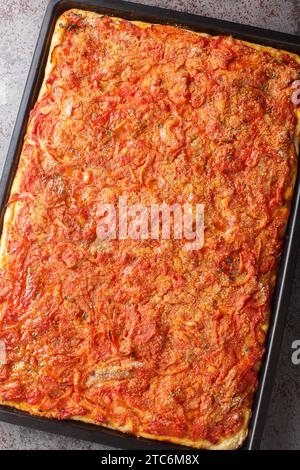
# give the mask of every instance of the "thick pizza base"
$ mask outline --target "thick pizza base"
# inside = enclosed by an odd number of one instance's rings
[[[73,415],[69,415],[67,418],[95,424],[99,424],[106,427],[146,438],[162,441],[166,441],[197,448],[212,449],[235,449],[241,446],[247,435],[247,430],[251,412],[249,408],[243,409],[243,421],[238,431],[228,437],[221,437],[217,443],[213,443],[205,439],[193,439],[182,437],[176,437],[168,435],[160,435],[138,429],[133,424],[130,419],[125,424],[121,425],[114,421],[98,422],[91,416]],[[47,83],[51,74],[59,64],[57,61],[57,49],[63,43],[69,21],[69,16],[70,12],[66,12],[58,19],[54,33],[51,46],[43,84],[39,95],[38,102],[40,102],[52,86]],[[20,199],[15,201],[12,199],[7,208],[4,220],[3,230],[1,239],[0,262],[0,266],[3,270],[9,268],[10,263],[9,246],[9,238],[11,229],[14,225],[23,206],[23,202]],[[9,406],[40,416],[44,416],[48,418],[58,418],[57,409],[44,412],[40,410],[38,405],[31,405],[26,402],[1,399],[0,394],[0,403]],[[300,58],[296,55],[266,47],[249,43],[242,41],[235,41],[255,49],[260,52],[266,52],[276,58],[289,54],[292,60],[297,61],[300,65]],[[21,190],[21,181],[27,167],[28,161],[22,151],[19,167],[14,182],[11,193],[12,195],[19,194]],[[296,173],[296,165],[294,161],[291,168],[291,174],[289,185],[286,189],[289,194],[288,199],[291,200]],[[299,151],[300,110],[299,106],[295,111],[297,115],[298,122],[295,128],[294,141],[295,148]],[[72,10],[71,12],[81,16],[84,19],[94,19],[99,18],[99,14],[78,10]],[[24,147],[30,143],[30,136],[34,122],[33,118],[29,123],[24,143]],[[151,24],[135,21],[131,22],[140,28],[151,28]],[[268,319],[261,326],[262,331],[267,331],[268,325]],[[111,18],[117,25],[124,20],[116,18]],[[211,37],[209,35],[198,33],[193,33],[207,38]],[[272,274],[272,283],[274,284],[275,276]]]

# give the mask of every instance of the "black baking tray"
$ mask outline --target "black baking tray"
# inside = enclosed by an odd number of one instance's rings
[[[300,54],[299,37],[210,18],[127,2],[119,1],[89,0],[52,0],[48,5],[43,22],[26,84],[7,155],[0,184],[0,230],[3,223],[4,212],[18,163],[30,111],[35,103],[42,82],[52,35],[57,18],[65,11],[72,8],[79,8],[128,19],[175,25],[214,35],[219,34],[230,35],[242,39]],[[262,437],[275,374],[286,320],[300,236],[300,183],[298,174],[291,212],[285,238],[284,250],[281,259],[275,292],[273,297],[271,322],[268,334],[267,348],[259,378],[259,387],[255,395],[248,437],[242,448],[246,450],[259,449]],[[188,449],[183,447],[135,437],[93,425],[72,421],[58,421],[34,416],[0,405],[0,420],[19,425],[99,443],[121,449]]]

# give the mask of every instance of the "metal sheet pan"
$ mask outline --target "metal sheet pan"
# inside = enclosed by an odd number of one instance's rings
[[[72,8],[77,8],[94,11],[104,14],[121,17],[131,20],[140,20],[154,23],[171,24],[214,35],[218,34],[227,35],[300,54],[299,37],[210,18],[127,2],[99,0],[52,0],[46,11],[23,95],[7,155],[0,184],[0,231],[6,205],[18,163],[30,111],[33,107],[43,80],[45,66],[56,20],[65,11]],[[289,222],[285,237],[285,242],[272,303],[272,313],[267,342],[267,349],[259,376],[259,386],[255,396],[248,437],[243,446],[244,450],[259,449],[268,408],[286,320],[300,234],[300,182],[298,173]],[[45,431],[87,440],[122,449],[188,449],[184,447],[138,438],[98,426],[72,421],[58,421],[34,416],[0,405],[0,420]]]

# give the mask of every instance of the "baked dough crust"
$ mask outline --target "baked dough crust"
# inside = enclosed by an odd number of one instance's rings
[[[243,425],[237,433],[229,437],[221,440],[217,445],[205,440],[192,440],[148,433],[138,431],[133,433],[137,436],[144,438],[170,442],[191,447],[215,450],[225,450],[236,449],[241,446],[247,435],[248,424],[251,414],[251,410],[245,410]],[[70,12],[82,15],[83,18],[96,18],[103,15],[81,10],[74,9],[63,13],[57,21],[51,44],[48,61],[45,70],[45,77],[37,101],[39,102],[47,91],[47,80],[53,70],[57,65],[56,54],[56,48],[62,44],[65,33],[65,27],[68,22],[67,18]],[[9,260],[7,251],[8,245],[9,233],[22,206],[22,201],[12,201],[8,205],[5,215],[1,239],[0,252],[0,267],[5,267]],[[31,406],[25,403],[21,403],[1,400],[1,404],[40,416],[44,416],[51,417],[51,413],[39,411],[38,406]],[[288,54],[300,64],[300,57],[294,54],[264,46],[243,41],[235,40],[259,51],[264,51],[269,53],[274,57],[279,57],[283,54]],[[26,160],[22,151],[19,165],[14,182],[12,187],[11,194],[15,194],[19,191],[22,175],[26,168]],[[113,429],[127,433],[132,433],[131,422],[124,426],[120,426],[113,422],[100,425]],[[299,153],[300,121],[300,110],[299,106],[296,110],[298,121],[295,133],[295,145]],[[70,419],[81,421],[88,423],[97,424],[93,419],[85,416],[78,416],[74,415]],[[130,22],[142,28],[146,28],[151,27],[151,24],[138,21]],[[28,136],[32,128],[32,123],[30,121],[24,141],[24,147],[28,141]],[[123,19],[117,18],[111,18],[116,24]],[[204,37],[210,37],[209,35],[202,33],[196,33]],[[266,330],[269,324],[265,324]]]

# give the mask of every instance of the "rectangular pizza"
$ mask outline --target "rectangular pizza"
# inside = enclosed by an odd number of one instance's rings
[[[205,449],[235,449],[242,445],[246,435],[269,323],[270,305],[296,178],[299,141],[300,106],[292,98],[300,72],[300,59],[297,55],[223,36],[214,37],[177,27],[123,20],[80,10],[69,10],[60,17],[55,28],[44,79],[37,102],[31,112],[20,160],[4,218],[0,255],[0,404],[46,418],[79,420],[147,438]],[[129,204],[143,207],[200,204],[204,207],[204,243],[200,249],[185,250],[186,238],[102,237],[98,234],[99,207],[115,206],[122,196]]]

